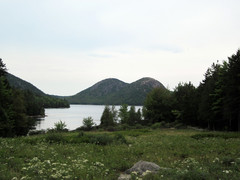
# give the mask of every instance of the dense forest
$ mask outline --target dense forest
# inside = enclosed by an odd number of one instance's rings
[[[26,135],[30,129],[34,127],[35,123],[35,119],[31,116],[44,116],[44,108],[48,108],[51,107],[55,108],[60,107],[69,107],[69,103],[65,100],[54,98],[50,96],[38,94],[28,90],[23,90],[11,87],[6,77],[7,73],[6,65],[3,62],[0,58],[0,137],[6,137],[18,135]]]
[[[204,79],[196,89],[191,82],[187,83],[179,83],[173,92],[165,88],[156,88],[151,92],[148,95],[145,101],[142,112],[136,112],[133,105],[129,111],[127,105],[122,105],[119,111],[120,122],[115,121],[116,114],[115,110],[107,106],[105,108],[101,120],[101,126],[108,127],[118,123],[129,125],[153,125],[174,124],[179,126],[183,125],[187,125],[212,130],[240,131],[240,50],[238,50],[236,54],[234,54],[221,64],[219,63],[213,63],[211,67],[207,71],[204,76]]]

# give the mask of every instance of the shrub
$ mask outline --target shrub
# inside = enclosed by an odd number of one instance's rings
[[[80,143],[89,143],[99,145],[107,145],[113,143],[127,143],[127,141],[123,135],[119,134],[114,135],[114,136],[107,134],[86,134],[82,132],[80,132],[77,139],[76,139],[71,142]]]
[[[144,126],[140,124],[136,124],[135,127],[135,129],[140,129],[144,128]]]
[[[123,124],[119,125],[115,128],[120,131],[123,130],[127,130],[132,129],[132,127],[126,124]]]
[[[113,142],[113,138],[110,136],[106,134],[96,134],[94,135],[88,135],[89,139],[89,143],[100,145],[107,145],[112,143]]]
[[[54,124],[55,129],[54,127],[54,129],[57,131],[66,131],[66,125],[64,121],[63,123],[60,119],[60,121]]]
[[[45,140],[50,143],[59,143],[64,142],[64,138],[62,134],[60,133],[48,133],[46,136]]]
[[[83,125],[84,129],[89,131],[90,130],[92,129],[95,124],[93,121],[93,118],[91,117],[86,117],[88,118],[84,118],[83,121]]]
[[[81,131],[78,133],[78,137],[82,137],[86,134],[82,131]]]
[[[174,126],[174,128],[179,129],[186,128],[186,126],[182,123],[176,123]]]
[[[111,132],[112,132],[116,130],[115,127],[111,126],[109,126],[104,129]]]
[[[115,133],[114,140],[116,141],[123,144],[127,144],[127,141],[125,137],[121,134],[117,133],[116,135]]]
[[[158,129],[163,127],[161,121],[160,123],[156,123],[151,126],[152,129]]]

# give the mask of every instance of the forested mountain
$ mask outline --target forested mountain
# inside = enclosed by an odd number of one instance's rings
[[[27,90],[34,93],[34,94],[41,95],[46,95],[46,94],[36,87],[30,83],[15,76],[9,73],[6,73],[6,77],[11,87],[13,87],[17,89],[26,90]]]
[[[29,105],[29,107],[39,106],[43,108],[64,108],[69,107],[69,103],[64,99],[57,98],[53,96],[46,94],[42,91],[30,83],[15,76],[9,73],[6,73],[6,78],[10,86],[15,89],[23,91],[23,93],[25,97],[26,100],[27,98],[27,102]],[[30,115],[36,115],[36,113],[32,112],[31,111]]]
[[[79,104],[109,104],[118,105],[122,104],[137,105],[142,105],[148,93],[153,89],[157,87],[164,87],[160,82],[154,79],[150,78],[143,78],[139,80],[129,84],[124,82],[117,79],[109,78],[111,79],[106,79],[99,82],[87,89],[80,92],[73,96],[68,97],[64,97],[70,102],[68,103]]]

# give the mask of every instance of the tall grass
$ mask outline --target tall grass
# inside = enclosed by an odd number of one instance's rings
[[[120,173],[131,167],[140,160],[150,161],[168,169],[162,169],[156,174],[149,174],[143,179],[240,179],[240,142],[239,133],[231,133],[231,137],[227,138],[223,138],[219,135],[225,136],[224,133],[217,133],[216,137],[193,138],[195,135],[200,136],[207,133],[190,130],[175,130],[166,129],[162,130],[137,130],[114,132],[104,132],[64,133],[52,135],[47,134],[28,137],[0,139],[0,179],[8,180],[15,179],[117,179]],[[90,138],[95,137],[95,142],[99,142],[102,137],[104,144],[90,142],[81,138]]]

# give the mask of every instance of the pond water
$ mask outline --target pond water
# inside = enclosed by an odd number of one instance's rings
[[[54,128],[54,124],[60,121],[60,119],[63,123],[64,121],[67,126],[66,128],[70,130],[74,130],[79,127],[82,126],[82,122],[83,118],[92,117],[95,123],[98,125],[100,124],[100,119],[103,112],[105,106],[103,105],[70,105],[70,108],[63,108],[65,109],[59,108],[49,108],[45,109],[45,113],[46,117],[42,118],[38,121],[37,120],[36,130],[41,130],[41,129],[45,130],[49,128]],[[135,105],[136,111],[140,108],[142,108],[142,106],[136,106]],[[115,110],[119,110],[120,106],[115,106]]]

